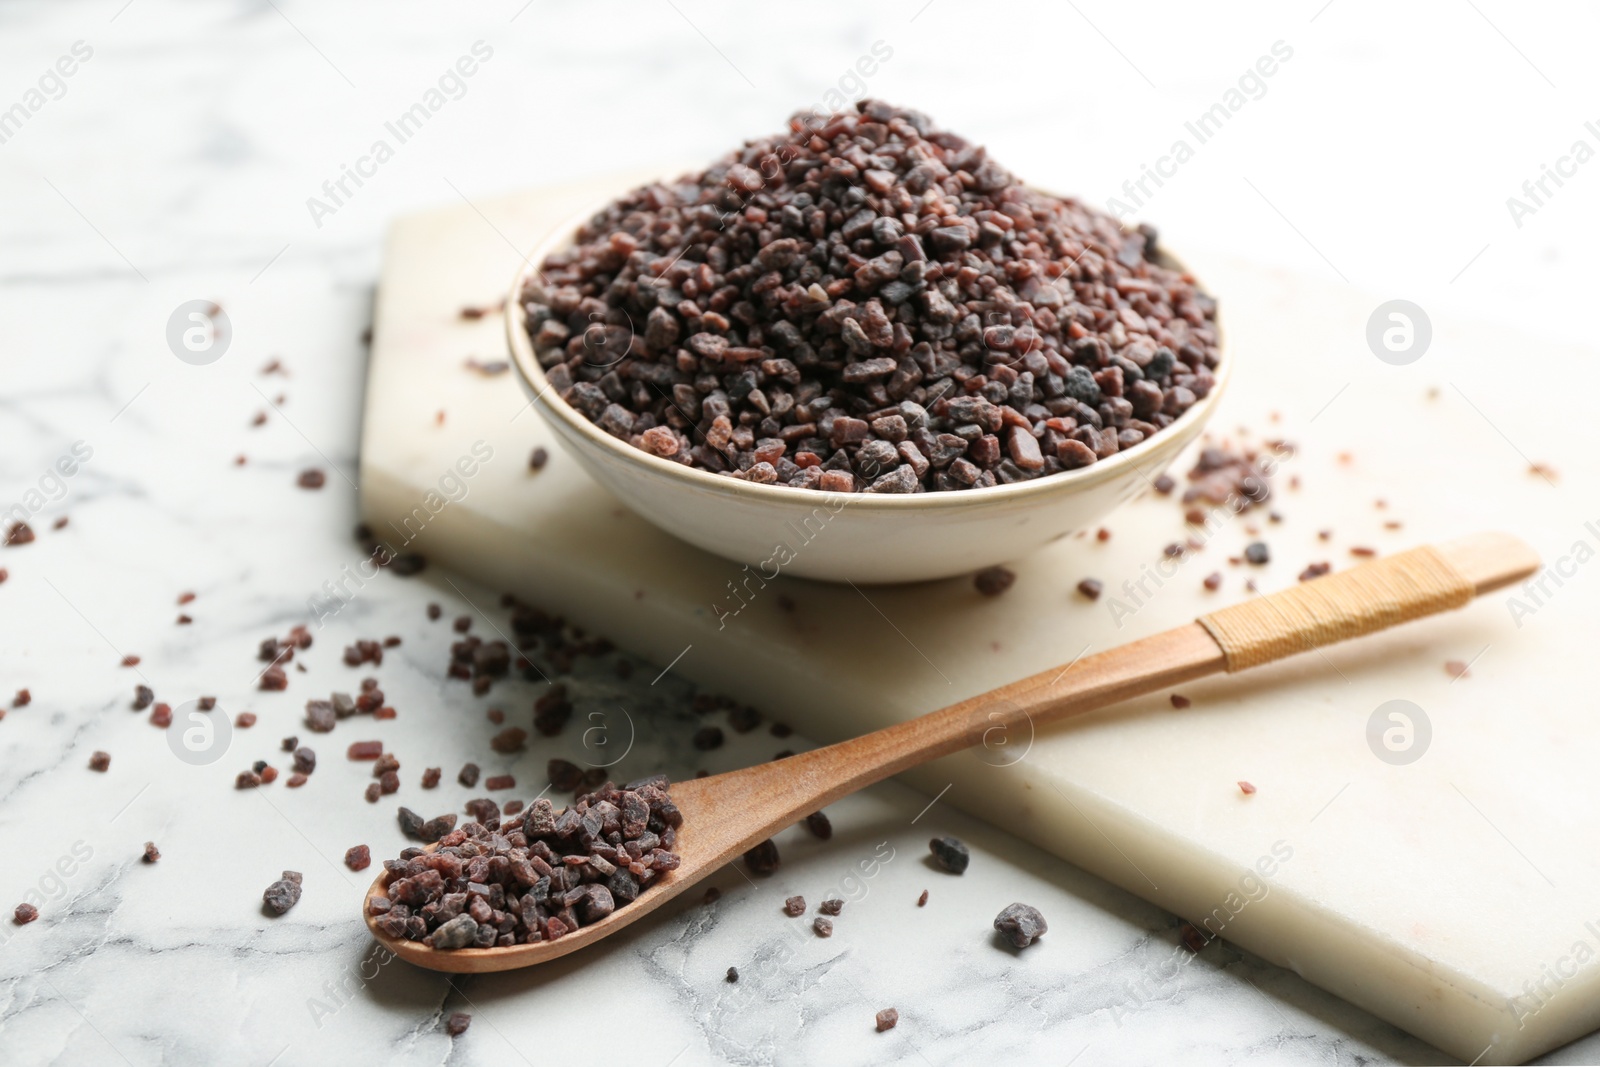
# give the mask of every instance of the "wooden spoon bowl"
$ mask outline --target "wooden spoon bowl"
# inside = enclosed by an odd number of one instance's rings
[[[659,876],[634,902],[621,906],[600,921],[553,940],[511,946],[440,951],[419,942],[393,938],[381,932],[370,909],[363,906],[368,927],[378,941],[401,958],[425,968],[453,973],[486,973],[519,968],[554,959],[577,950],[651,913],[760,841],[770,837],[793,819],[784,814],[755,826],[729,819],[729,813],[743,810],[765,786],[778,787],[791,781],[794,761],[806,760],[825,750],[816,750],[773,763],[712,777],[672,783],[670,797],[684,817],[673,850],[680,858],[680,866]],[[386,870],[374,882],[366,898],[383,895],[392,877]]]

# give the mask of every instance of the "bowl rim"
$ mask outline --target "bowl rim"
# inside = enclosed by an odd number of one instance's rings
[[[1160,446],[1162,437],[1177,441],[1190,427],[1197,433],[1218,404],[1230,380],[1235,360],[1228,346],[1220,309],[1216,318],[1219,360],[1212,389],[1157,435],[1089,466],[1016,483],[960,490],[902,494],[834,493],[783,485],[748,482],[654,456],[604,431],[553,391],[536,356],[526,326],[527,313],[520,296],[549,254],[573,239],[578,228],[621,194],[610,194],[557,225],[528,253],[514,274],[506,300],[505,326],[511,361],[530,400],[545,416],[622,461],[687,487],[745,497],[749,502],[779,505],[844,497],[852,510],[862,508],[873,511],[920,510],[954,510],[987,504],[1020,503],[1095,486],[1123,475],[1131,467],[1149,481],[1153,475],[1137,469],[1141,461]],[[1163,249],[1162,256],[1171,266],[1193,276],[1184,262]]]

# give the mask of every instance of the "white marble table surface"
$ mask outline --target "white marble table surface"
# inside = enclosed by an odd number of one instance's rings
[[[856,82],[845,73],[880,40],[892,51],[866,85],[986,140],[1012,168],[1104,201],[1280,39],[1295,55],[1144,207],[1173,241],[1252,250],[1264,260],[1564,338],[1586,338],[1591,271],[1574,270],[1578,233],[1595,231],[1600,168],[1581,167],[1516,224],[1505,201],[1588,133],[1594,13],[1493,4],[1390,6],[1354,0],[1238,5],[1225,16],[1188,5],[1026,5],[991,28],[957,0],[772,10],[690,1],[585,6],[493,0],[461,13],[416,3],[313,5],[296,0],[12,2],[0,12],[0,509],[23,508],[39,538],[0,552],[0,703],[25,686],[34,698],[0,723],[0,903],[43,899],[38,923],[0,926],[0,1062],[23,1064],[513,1063],[601,1054],[643,1064],[961,1062],[1136,1063],[1439,1062],[1440,1052],[1222,942],[1194,957],[1175,950],[1176,919],[894,782],[836,806],[830,844],[788,831],[782,872],[758,884],[724,870],[717,904],[683,906],[595,951],[532,973],[451,981],[374,957],[356,911],[365,880],[338,863],[350,844],[399,849],[392,800],[436,814],[475,794],[448,782],[493,731],[462,686],[440,681],[451,634],[423,614],[431,600],[452,616],[495,604],[496,595],[440,573],[372,580],[321,630],[286,694],[255,691],[257,641],[308,619],[307,599],[357,561],[353,476],[370,299],[386,219],[415,207],[675,158],[704,157]],[[626,772],[728,770],[788,746],[760,731],[696,754],[689,686],[643,663],[623,682],[612,658],[583,666],[573,684],[580,717],[626,698],[638,725]],[[298,732],[301,703],[359,677],[338,661],[344,643],[393,633],[404,639],[376,672],[400,718],[317,738],[323,765],[304,790],[233,791],[232,776]],[[205,767],[179,761],[129,700],[142,680],[173,706],[213,693],[223,711],[260,716]],[[335,204],[323,192],[480,40],[492,51],[416,135]],[[232,319],[231,349],[208,367],[182,363],[166,345],[168,316],[187,300],[219,301]],[[365,768],[342,759],[345,744],[381,735],[405,763],[401,795],[364,804]],[[1015,898],[1041,907],[1052,933],[1020,956],[995,946],[988,918]],[[818,899],[834,888],[852,899],[831,941],[813,938],[777,909],[790,892]],[[263,917],[258,894],[285,867],[305,872],[305,899],[285,918]],[[935,831],[968,840],[974,863],[959,880],[929,868],[924,842]],[[583,757],[579,729],[503,764],[536,788],[549,756]],[[1591,1036],[1543,1062],[1594,1062],[1600,1039]],[[452,1043],[440,1023],[449,1011],[471,1011],[473,1028]],[[313,465],[330,471],[320,493],[295,488],[295,473]],[[448,785],[424,795],[416,773],[441,764]],[[505,705],[524,710],[537,688],[506,685]],[[898,1029],[875,1034],[873,1013],[898,1007]],[[114,756],[106,775],[85,768],[97,748]],[[137,860],[147,839],[165,853],[154,867]],[[72,476],[50,474],[77,447]],[[259,373],[276,356],[288,376]]]

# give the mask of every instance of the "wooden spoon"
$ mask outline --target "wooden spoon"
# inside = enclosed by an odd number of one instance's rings
[[[1537,555],[1516,537],[1487,532],[1364,564],[1077,661],[1066,669],[1052,669],[940,710],[848,741],[722,775],[673,783],[670,796],[684,817],[675,842],[681,865],[604,919],[552,941],[482,949],[441,950],[381,934],[363,902],[369,928],[384,947],[420,967],[455,973],[485,973],[532,966],[576,951],[644,917],[776,832],[849,794],[909,768],[983,742],[993,731],[1042,725],[1227,670],[1236,670],[1452,607],[1530,576],[1540,567]],[[1253,646],[1242,650],[1217,619],[1244,612],[1255,629]],[[1454,596],[1447,595],[1405,565],[1408,559],[1443,572]],[[367,897],[382,895],[391,876],[386,872],[375,881]]]

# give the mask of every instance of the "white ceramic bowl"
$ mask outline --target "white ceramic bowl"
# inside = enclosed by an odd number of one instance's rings
[[[505,315],[511,359],[536,407],[567,449],[595,480],[650,522],[700,548],[761,571],[768,580],[781,574],[835,582],[898,583],[945,578],[1024,557],[1051,542],[1096,524],[1120,503],[1139,496],[1198,434],[1216,406],[1231,373],[1232,360],[1224,348],[1213,389],[1165,429],[1140,444],[1087,467],[1021,483],[966,490],[898,495],[838,494],[737,480],[652,456],[607,433],[561,399],[549,386],[529,339],[522,295],[526,282],[550,253],[573,242],[578,225],[604,206],[599,204],[534,248],[512,283]]]

